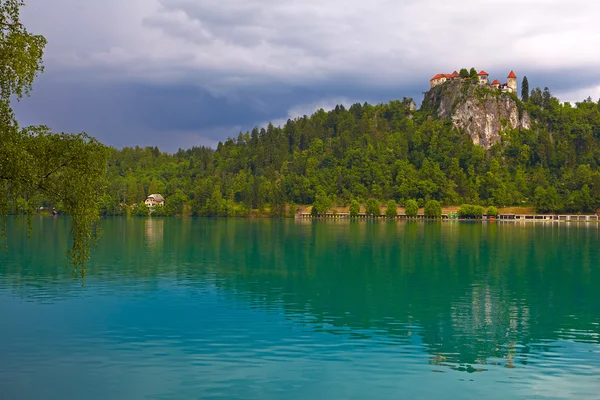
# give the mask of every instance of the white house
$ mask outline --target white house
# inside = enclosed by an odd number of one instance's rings
[[[156,205],[164,205],[165,201],[164,197],[162,195],[158,194],[151,194],[146,198],[145,203],[148,207],[153,207]]]

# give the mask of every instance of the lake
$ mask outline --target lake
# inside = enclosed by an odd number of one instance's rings
[[[65,218],[34,217],[32,236],[28,240],[25,220],[8,219],[6,251],[0,252],[0,394],[1,399],[392,399],[404,398],[517,399],[598,399],[600,394],[600,224],[330,221],[118,218],[103,220],[103,235],[92,257],[84,283],[65,267],[69,224]]]

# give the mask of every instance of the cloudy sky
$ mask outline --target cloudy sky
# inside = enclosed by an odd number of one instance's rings
[[[49,40],[45,56],[46,71],[36,82],[32,96],[15,106],[22,124],[46,124],[56,131],[86,132],[112,146],[153,145],[170,152],[200,144],[215,146],[217,142],[273,120],[277,122],[340,104],[387,102],[407,95],[419,103],[431,77],[438,72],[451,72],[462,67],[485,69],[492,79],[504,80],[512,68],[520,78],[526,74],[532,86],[549,87],[562,101],[578,101],[589,97],[600,98],[600,53],[594,49],[600,41],[600,3],[596,0],[465,0],[456,3],[443,0],[37,0],[28,0],[21,17],[30,31],[44,35]]]

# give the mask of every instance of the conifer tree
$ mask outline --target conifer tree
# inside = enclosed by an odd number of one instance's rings
[[[521,86],[521,97],[523,102],[528,102],[529,98],[529,87],[528,80],[526,76],[524,76]]]
[[[550,107],[551,101],[553,97],[552,96],[550,91],[548,87],[545,87],[542,96],[542,107],[545,109],[549,109]]]

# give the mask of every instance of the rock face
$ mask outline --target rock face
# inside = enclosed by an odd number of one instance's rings
[[[434,112],[441,119],[451,119],[454,126],[465,131],[472,138],[473,143],[487,149],[501,141],[501,131],[508,129],[530,129],[531,125],[530,117],[525,110],[521,111],[516,97],[507,93],[503,93],[491,87],[460,81],[448,81],[429,90],[425,95],[421,110]]]

